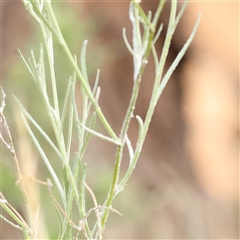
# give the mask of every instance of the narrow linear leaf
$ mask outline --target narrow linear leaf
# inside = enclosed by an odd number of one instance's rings
[[[40,73],[41,75],[39,76],[41,81],[41,85],[44,92],[46,92],[46,84],[45,71],[44,56],[43,46],[41,43],[40,48],[40,52],[39,63]]]
[[[73,100],[71,101],[70,100],[69,112],[68,130],[68,134],[67,149],[67,156],[69,162],[70,154],[72,138],[73,125],[74,109],[74,104],[72,102],[74,100],[74,95],[75,91],[74,93],[75,84],[73,83],[71,88],[70,91],[71,96],[70,99],[71,100]]]
[[[153,46],[159,38],[161,34],[163,27],[163,23],[161,23],[160,26],[157,31],[153,40],[153,44],[152,42]]]
[[[42,66],[40,60],[39,63],[37,63],[33,50],[31,50],[30,53],[31,53],[31,57],[29,57],[29,66],[30,66],[32,70],[34,75],[35,75],[36,81],[35,83],[38,88],[38,90],[39,88],[41,92],[43,88],[44,90],[44,86],[40,83],[42,83],[42,72],[40,71],[44,70],[44,66]],[[40,56],[41,54],[41,49],[40,51]],[[40,57],[41,59],[41,56]]]
[[[63,107],[61,115],[61,124],[63,130],[63,128],[65,119],[68,105],[69,97],[71,88],[73,83],[72,80],[72,76],[70,76],[66,92],[65,96],[64,101]]]
[[[122,35],[123,35],[123,39],[128,50],[132,56],[135,56],[136,55],[128,41],[126,34],[126,30],[127,29],[123,28]]]
[[[136,118],[138,122],[139,127],[138,138],[137,143],[137,147],[142,144],[143,138],[144,140],[144,134],[143,136],[144,130],[144,125],[142,120],[140,116],[137,115]]]
[[[134,156],[134,154],[130,139],[128,137],[126,133],[125,139],[129,154],[130,161],[130,165]]]
[[[155,72],[156,72],[158,64],[159,64],[157,52],[154,45],[152,45],[152,52],[154,60],[155,68]]]
[[[152,18],[152,12],[150,11],[148,11],[147,17],[149,22],[151,22]],[[147,27],[150,27],[150,25],[147,25]],[[145,22],[144,23],[145,25]]]
[[[88,77],[86,63],[86,53],[87,45],[88,41],[86,39],[83,43],[80,55],[80,68],[82,72],[83,76],[88,83]]]
[[[19,54],[21,59],[26,67],[32,78],[36,84],[37,86],[37,81],[36,77],[33,72],[32,70],[25,59],[20,50],[18,48],[18,52]]]
[[[26,127],[37,149],[44,162],[52,177],[57,187],[59,193],[61,197],[62,201],[65,207],[66,204],[66,201],[64,191],[60,182],[52,166],[43,150],[37,139],[33,133],[23,114],[22,115],[23,119]]]
[[[145,53],[149,44],[150,29],[150,27],[146,27],[144,32],[142,44],[141,50],[142,54],[146,54]]]
[[[175,22],[177,10],[177,1],[173,0],[171,0],[171,7],[169,21],[169,25],[168,32],[169,30],[172,34],[174,32],[175,28],[173,27]]]
[[[85,200],[85,189],[82,182],[86,180],[86,164],[82,164],[81,162],[85,151],[88,144],[92,135],[88,131],[87,133],[83,142],[84,143],[79,144],[79,147],[77,152],[75,153],[74,160],[73,172],[74,176],[75,179],[79,179],[79,186],[80,190],[79,194],[80,198],[78,204],[77,204],[80,215],[80,216],[84,217],[86,213]],[[92,117],[90,122],[90,126],[91,128],[95,126],[96,118],[96,113],[94,113]],[[80,180],[79,177],[79,168],[81,171],[80,176]],[[79,131],[79,139],[81,134]],[[79,124],[78,127],[79,129]]]
[[[89,128],[85,126],[79,121],[78,120],[78,124],[82,127],[87,131],[95,136],[96,136],[102,139],[102,140],[106,140],[107,141],[115,144],[119,146],[121,146],[121,142],[108,137]]]
[[[73,106],[70,106],[69,115],[69,119],[68,134],[67,149],[67,156],[69,162],[70,159],[70,154],[71,146],[72,138],[73,120]]]
[[[156,26],[159,19],[161,15],[163,8],[165,4],[166,0],[161,0],[160,4],[159,4],[157,9],[153,18],[152,25],[155,27]],[[154,31],[156,30],[154,29],[153,29]]]
[[[96,100],[96,93],[99,87],[98,85],[99,83],[100,71],[98,68],[97,72],[94,85],[93,90],[92,92],[95,97]],[[89,114],[89,112],[91,108],[92,104],[91,100],[88,104],[88,105],[86,113],[87,117]]]
[[[36,83],[34,80],[34,82],[39,89],[40,87],[40,85],[37,85],[39,81],[38,80],[38,74],[37,69],[31,56],[30,58],[29,56],[28,60],[28,64],[32,71],[36,79]]]
[[[144,125],[142,120],[140,116],[137,115],[136,118],[138,122],[139,127],[138,138],[135,151],[133,156],[131,160],[130,158],[130,163],[126,173],[125,174],[123,178],[120,182],[118,186],[118,190],[116,193],[117,196],[122,190],[123,192],[124,186],[125,186],[133,171],[136,165],[138,159],[141,152],[141,150],[143,145],[144,137],[145,139],[144,132]]]
[[[98,102],[100,95],[101,89],[100,85],[97,89],[95,96],[96,102]]]
[[[62,172],[63,176],[64,184],[65,195],[67,196],[67,194],[69,190],[69,183],[67,171],[64,165]],[[68,201],[67,202],[68,204]]]
[[[90,132],[87,132],[87,133],[83,142],[82,147],[83,148],[79,149],[80,152],[79,161],[81,161],[85,151],[92,135]],[[96,121],[96,113],[94,112],[91,118],[89,126],[89,129],[93,129],[95,127]]]
[[[33,65],[33,68],[36,69],[37,69],[37,64],[35,56],[33,50],[31,50],[30,53],[31,53],[31,57]]]
[[[190,45],[195,35],[199,25],[201,17],[201,13],[199,13],[197,20],[197,21],[190,36],[187,41],[184,45],[180,52],[179,52],[177,56],[166,73],[158,89],[157,96],[157,98],[159,98],[169,79],[179,63],[183,57],[185,53]]]
[[[174,28],[176,28],[181,18],[187,7],[189,0],[186,0],[183,5],[177,16],[175,20],[175,24]]]
[[[86,209],[85,194],[85,185],[82,183],[86,181],[86,167],[87,167],[86,163],[84,163],[81,169],[80,182],[79,180],[80,188],[80,195],[81,211],[82,215],[85,216],[86,214]]]
[[[133,11],[132,9],[134,18],[133,27],[133,48],[135,52],[138,52],[141,48],[142,44],[142,40],[140,27],[139,14],[139,10],[138,8],[133,6]],[[144,16],[146,16],[145,14],[144,12]]]
[[[60,158],[61,158],[61,155],[59,151],[55,145],[46,133],[40,126],[32,117],[22,105],[18,99],[14,96],[12,97],[14,97],[16,101],[19,105],[22,111],[31,123],[36,127],[39,132],[49,144]]]
[[[100,69],[97,69],[97,72],[94,85],[93,90],[93,94],[94,96],[96,92],[98,87],[100,74]]]
[[[144,22],[143,23],[144,30],[143,37],[143,49],[147,47],[144,47],[144,45],[148,45],[149,37],[151,30],[151,26],[147,24]],[[152,13],[150,10],[148,13],[147,19],[148,17],[149,22],[151,22]],[[145,53],[145,50],[144,51]]]

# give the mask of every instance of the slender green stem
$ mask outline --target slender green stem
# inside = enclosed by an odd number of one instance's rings
[[[153,25],[156,26],[157,26],[157,24],[159,20],[159,18],[161,14],[165,4],[166,0],[161,0],[158,6],[152,22]],[[156,31],[155,28],[154,31]]]
[[[59,119],[60,119],[59,109],[58,102],[58,95],[56,85],[57,87],[55,74],[54,67],[54,63],[53,48],[52,43],[53,45],[52,38],[52,34],[50,30],[48,29],[46,29],[45,24],[43,21],[40,21],[41,30],[43,34],[44,41],[46,48],[48,59],[50,73],[50,77],[52,82],[52,86],[54,105],[54,109],[56,114],[56,118]]]
[[[145,31],[150,31],[150,34],[148,34],[148,39],[146,39],[147,43],[147,47],[141,59],[139,60],[141,65],[140,69],[137,75],[136,79],[134,79],[134,84],[130,101],[125,117],[121,131],[120,136],[121,143],[122,142],[124,142],[130,123],[131,120],[133,116],[137,100],[141,82],[142,76],[143,73],[146,66],[146,64],[144,60],[148,59],[149,55],[151,51],[151,47],[154,36],[154,33],[153,28],[155,31],[155,25],[154,27],[147,30]],[[118,191],[117,186],[119,176],[124,144],[121,144],[123,145],[117,147],[116,159],[114,167],[113,179],[106,203],[106,207],[104,211],[103,210],[102,221],[102,228],[104,228],[105,224],[106,223],[109,211],[109,208],[112,204],[113,200],[115,196]],[[141,41],[141,39],[136,39],[135,46],[134,45],[135,50],[139,47],[140,47],[138,42],[137,44],[137,41]],[[138,17],[138,14],[133,22],[134,25],[136,20],[137,22]],[[136,23],[137,29],[134,30],[140,29],[138,23]],[[139,5],[134,2],[136,6],[137,5],[137,9],[139,10]],[[139,14],[143,14],[141,10]],[[140,44],[143,46],[145,43]],[[137,35],[136,38],[138,38]],[[136,67],[137,63],[135,66]]]

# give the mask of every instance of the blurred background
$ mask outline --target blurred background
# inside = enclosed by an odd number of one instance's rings
[[[123,218],[112,212],[106,225],[105,239],[239,239],[239,124],[238,120],[239,108],[239,2],[222,1],[191,1],[175,33],[167,64],[171,64],[190,34],[200,10],[202,17],[200,26],[191,47],[172,77],[160,99],[150,126],[149,132],[136,169],[125,190],[116,198],[113,207],[123,213]],[[132,59],[125,47],[122,37],[122,28],[126,27],[129,40],[131,36],[131,25],[128,15],[129,2],[125,1],[108,2],[104,1],[66,1],[53,3],[62,31],[72,51],[78,56],[84,39],[88,39],[87,61],[90,79],[94,80],[97,68],[101,68],[100,83],[101,89],[100,106],[116,132],[119,132],[130,97],[132,84]],[[45,114],[40,97],[17,52],[18,47],[26,57],[30,56],[30,49],[34,50],[37,56],[42,38],[38,26],[26,11],[21,1],[1,1],[1,83],[7,95],[5,113],[12,135],[22,169],[24,174],[33,173],[37,178],[45,181],[49,175],[23,126],[20,114],[12,95],[16,95],[49,134],[53,134],[51,127],[47,123]],[[88,165],[87,181],[95,193],[100,203],[106,196],[111,178],[115,151],[113,147],[93,138],[84,160]],[[33,193],[32,206],[36,210],[40,205],[39,228],[39,237],[53,239],[57,237],[58,225],[54,211],[50,202],[47,211],[45,203],[50,200],[48,189],[30,180],[29,189]],[[2,143],[1,148],[0,190],[8,200],[18,211],[23,213],[21,193],[15,185],[17,177],[13,160],[9,152]],[[154,71],[154,67],[151,60],[144,74],[140,96],[135,113],[144,119],[151,94]],[[59,96],[63,98],[69,76],[72,72],[57,43],[55,46],[57,78],[59,82]],[[22,239],[21,233],[1,221],[0,228],[0,239]],[[170,5],[167,1],[161,21],[164,22],[164,30],[156,46],[160,55],[167,27]],[[158,2],[142,1],[143,8],[154,12]],[[137,122],[132,122],[130,136],[134,140],[138,130]],[[61,171],[58,160],[52,157],[54,166]],[[123,160],[123,171],[127,168],[128,158]],[[52,154],[42,142],[51,159]]]

